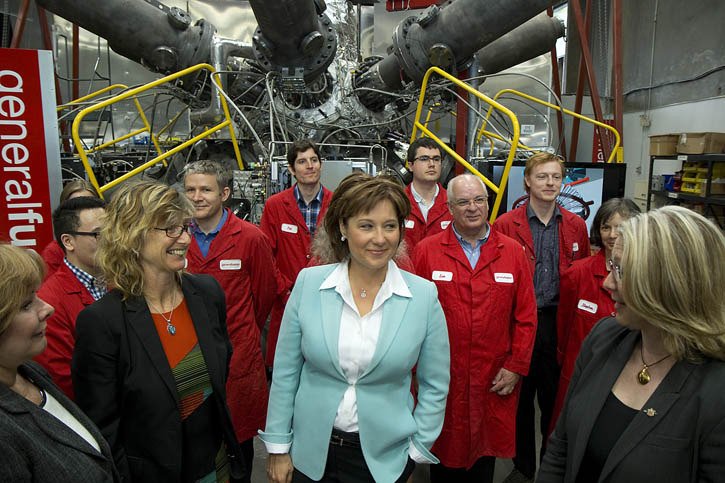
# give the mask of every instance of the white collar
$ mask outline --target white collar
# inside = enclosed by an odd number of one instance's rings
[[[425,202],[425,201],[422,197],[415,189],[412,182],[411,182],[410,186],[413,197],[416,202],[419,203]],[[439,184],[437,182],[436,185],[436,190],[433,198],[431,202],[431,203],[435,202],[440,190]]]
[[[403,297],[412,298],[412,295],[402,275],[401,271],[391,259],[388,263],[386,277],[380,288],[379,293],[383,299],[388,298],[390,294],[395,294]],[[348,273],[349,259],[337,264],[336,268],[330,273],[320,286],[319,290],[334,288],[342,295],[345,292],[351,293]]]

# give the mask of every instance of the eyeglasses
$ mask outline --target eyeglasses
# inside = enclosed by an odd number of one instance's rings
[[[422,156],[416,157],[415,156],[414,161],[420,161],[426,163],[433,162],[434,164],[438,164],[442,162],[442,157],[440,156],[430,156],[424,155]]]
[[[474,205],[479,207],[483,206],[487,201],[487,197],[480,196],[472,199],[458,199],[452,202],[452,204],[458,207],[464,208],[468,206],[472,201]]]
[[[178,238],[185,232],[191,235],[193,227],[190,223],[186,223],[182,225],[176,225],[164,228],[153,228],[157,230],[165,231],[167,237],[172,238]]]
[[[83,236],[87,236],[95,238],[97,241],[100,237],[100,232],[95,232],[75,231],[67,231],[69,232],[65,232],[70,235]]]
[[[617,282],[621,282],[622,278],[622,268],[611,259],[610,258],[607,262],[610,270],[614,275],[614,277]]]

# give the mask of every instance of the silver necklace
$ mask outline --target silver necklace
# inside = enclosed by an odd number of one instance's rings
[[[367,292],[364,288],[360,290],[359,295],[363,299],[367,297]]]
[[[162,311],[158,310],[151,302],[147,300],[148,305],[154,310],[157,311],[162,318],[167,324],[166,328],[170,335],[175,335],[176,331],[176,327],[172,323],[172,319],[176,304],[176,291],[174,291],[172,303],[172,308],[169,313],[169,317],[167,318]]]

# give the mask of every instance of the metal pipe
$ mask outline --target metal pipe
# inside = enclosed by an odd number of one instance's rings
[[[430,6],[417,17],[408,17],[396,27],[393,37],[393,52],[381,62],[387,64],[385,69],[375,66],[360,77],[356,87],[375,89],[385,91],[398,90],[404,80],[420,83],[426,71],[433,66],[458,72],[467,68],[474,53],[525,22],[556,2],[552,0],[457,0],[442,7]],[[357,92],[362,103],[369,107],[380,103],[379,94],[374,96],[374,91],[362,89]]]
[[[335,31],[329,18],[324,13],[326,6],[323,0],[279,0],[274,2],[267,0],[250,0],[249,2],[258,23],[258,28],[253,37],[253,45],[256,59],[264,70],[280,72],[285,77],[302,79],[309,81],[323,74],[334,58],[337,46],[337,39]]]
[[[548,52],[555,47],[557,39],[564,36],[565,26],[561,20],[549,17],[545,11],[515,29],[502,36],[476,52],[475,57],[480,64],[482,73],[487,74],[497,73]]]
[[[215,30],[214,26],[202,19],[193,24],[190,17],[184,10],[164,5],[155,0],[136,1],[132,2],[125,0],[106,0],[89,3],[75,0],[35,0],[38,5],[107,40],[110,47],[120,55],[137,62],[154,71],[167,74],[201,63],[209,62],[211,38]]]

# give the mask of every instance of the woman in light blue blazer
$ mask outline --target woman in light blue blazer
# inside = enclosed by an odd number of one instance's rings
[[[442,427],[449,381],[449,348],[446,324],[434,284],[398,268],[393,260],[403,238],[404,222],[410,211],[410,204],[401,186],[393,181],[361,174],[347,176],[336,190],[324,220],[328,256],[320,257],[336,263],[304,269],[299,275],[285,310],[278,341],[265,431],[259,433],[269,452],[267,472],[271,482],[405,482],[412,472],[416,463],[438,463],[430,450]],[[418,389],[417,404],[411,392],[411,374],[416,366]]]

